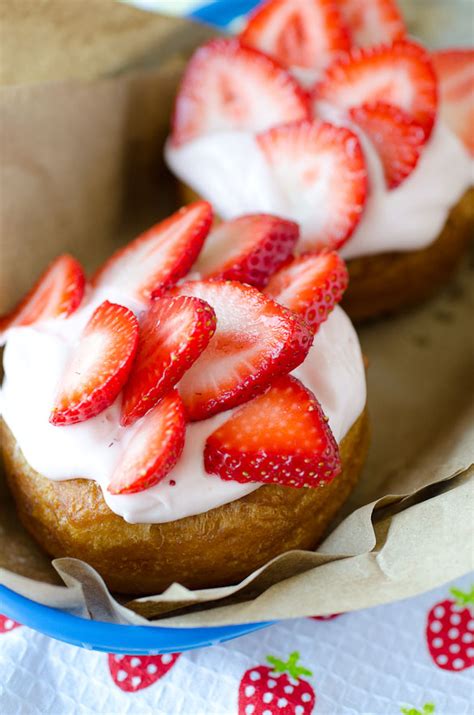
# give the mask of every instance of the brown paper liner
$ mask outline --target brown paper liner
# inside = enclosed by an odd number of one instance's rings
[[[289,552],[278,557],[236,586],[192,592],[175,583],[165,593],[124,604],[113,598],[91,566],[74,559],[49,560],[27,536],[15,516],[14,508],[0,477],[0,583],[40,602],[93,618],[123,623],[144,623],[146,618],[161,617],[153,623],[180,626],[228,624],[348,611],[411,596],[462,575],[473,567],[472,531],[474,439],[472,313],[474,301],[473,263],[465,265],[449,288],[435,300],[413,312],[360,330],[361,343],[369,361],[369,407],[373,428],[373,445],[363,477],[335,528],[317,552]],[[184,64],[182,56],[208,32],[185,23],[144,14],[105,0],[90,0],[86,3],[59,3],[52,0],[8,0],[3,6],[9,45],[2,81],[12,84],[0,90],[2,169],[2,201],[0,243],[0,312],[8,308],[29,286],[51,258],[68,249],[92,269],[117,245],[176,207],[174,185],[160,160],[175,88]],[[45,53],[40,67],[31,59]],[[119,73],[126,66],[134,71]]]

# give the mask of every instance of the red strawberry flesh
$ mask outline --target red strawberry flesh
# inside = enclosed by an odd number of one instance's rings
[[[265,286],[269,278],[291,255],[299,236],[299,229],[297,223],[267,214],[255,214],[242,216],[236,219],[222,223],[210,233],[195,268],[203,277],[235,280],[259,287]]]
[[[315,69],[325,66],[334,54],[350,50],[349,38],[336,3],[331,0],[271,0],[258,6],[240,36],[242,43],[256,48],[273,57],[287,67],[296,66]]]
[[[459,49],[441,50],[432,54],[435,71],[439,80],[440,96],[440,116],[466,146],[474,157],[474,49]]]
[[[254,49],[242,46],[236,39],[214,39],[196,51],[188,65],[177,96],[174,113],[172,141],[177,146],[205,134],[229,130],[243,130],[258,131],[280,123],[291,121],[309,116],[309,107],[306,95],[293,78],[279,65],[270,58]]]
[[[216,329],[216,317],[212,308],[206,303],[198,298],[181,296],[174,298],[164,297],[155,301],[141,319],[137,353],[129,379],[124,387],[121,424],[125,426],[130,424],[150,410],[182,377],[207,346]]]
[[[392,45],[363,49],[353,49],[351,53],[336,60],[326,71],[322,79],[314,89],[313,94],[318,111],[317,102],[327,102],[345,110],[379,101],[393,105],[411,115],[423,128],[428,139],[434,123],[437,106],[437,84],[430,56],[420,45],[406,41],[399,41]]]
[[[394,0],[338,0],[338,4],[343,20],[348,28],[353,45],[362,46],[372,46],[403,39],[406,34],[406,26]]]
[[[299,249],[303,251],[339,248],[348,240],[360,219],[365,202],[367,189],[367,176],[364,159],[358,138],[348,129],[315,120],[311,120],[277,127],[259,135],[258,141],[278,186],[285,208],[284,213],[299,222],[302,234]]]
[[[66,254],[57,258],[42,275],[36,284],[21,302],[7,315],[0,317],[0,345],[3,332],[12,327],[30,325],[43,320],[61,317],[69,317],[79,306],[83,297],[85,286],[85,277],[81,265],[71,256]]]
[[[199,254],[212,223],[212,208],[208,202],[198,201],[183,208],[150,229],[123,248],[118,250],[102,267],[94,277],[93,283],[96,288],[109,287],[119,290],[132,298],[144,302],[160,295],[187,273]]]
[[[336,252],[316,254],[310,254],[297,258],[274,275],[265,289],[265,293],[281,304],[289,308],[301,316],[315,333],[321,324],[325,321],[336,304],[340,302],[348,283],[348,273],[344,262]]]
[[[88,420],[103,411],[113,403],[127,380],[136,351],[138,339],[138,322],[133,313],[125,307],[105,301],[94,312],[84,330],[71,362],[62,378],[57,398],[50,416],[50,422],[55,425],[68,425]]]
[[[370,139],[377,151],[381,160],[388,189],[394,189],[407,178],[416,167],[426,140],[425,133],[422,127],[413,120],[411,116],[394,106],[380,102],[376,102],[351,109],[349,114],[352,121],[356,123]]]
[[[245,483],[249,482],[272,483],[299,488],[323,486],[339,474],[341,469],[338,447],[319,404],[313,394],[294,377],[284,376],[276,379],[269,390],[243,406],[237,411],[207,439],[204,456],[206,471],[211,474],[217,474],[221,479]]]
[[[230,281],[203,281],[187,282],[173,290],[174,294],[190,295],[203,299],[214,308],[217,318],[217,330],[203,354],[185,374],[178,386],[190,420],[200,420],[243,403],[266,388],[274,376],[292,371],[305,359],[312,342],[312,334],[297,316],[265,296],[253,287]]]
[[[127,494],[139,492],[149,488],[160,482],[170,471],[178,461],[184,447],[186,423],[183,403],[176,391],[172,391],[161,400],[143,419],[127,447],[122,459],[112,476],[108,489],[111,494]]]

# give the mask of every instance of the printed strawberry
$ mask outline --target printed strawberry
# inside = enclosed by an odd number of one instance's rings
[[[235,280],[259,287],[266,285],[270,276],[289,258],[299,237],[299,226],[295,223],[269,214],[256,214],[242,216],[233,220],[222,223],[210,233],[195,268],[203,277]]]
[[[72,424],[88,420],[101,412],[113,403],[127,380],[136,351],[138,340],[138,322],[133,313],[123,306],[104,301],[93,313],[82,334],[74,355],[61,381],[57,398],[49,419],[51,423],[58,426]]]
[[[175,288],[173,294],[190,295],[201,299],[212,305],[217,317],[217,330],[203,354],[185,374],[179,384],[179,391],[184,401],[189,419],[200,420],[243,403],[264,390],[275,376],[289,372],[298,366],[307,355],[313,339],[310,331],[299,317],[262,294],[256,288],[233,281],[202,280],[189,282]]]
[[[450,592],[454,598],[445,600],[435,605],[428,614],[426,626],[426,636],[429,652],[436,665],[444,670],[459,671],[474,666],[474,585],[469,592],[465,593],[455,588],[451,588]]]
[[[21,626],[21,624],[14,621],[8,617],[4,615],[0,614],[0,634],[4,633],[8,633],[16,628]]]
[[[297,652],[292,652],[287,662],[282,661],[272,656],[266,657],[270,666],[261,665],[251,668],[245,672],[239,686],[238,705],[238,715],[310,715],[313,711],[316,698],[313,688],[310,683],[300,676],[311,676],[313,672],[297,664],[301,655]]]
[[[207,438],[204,454],[205,469],[208,473],[218,475],[221,479],[242,482],[277,483],[288,487],[319,487],[325,485],[340,473],[341,467],[338,447],[320,406],[314,395],[293,376],[284,376],[276,379],[269,390],[241,407],[222,425]]]
[[[122,691],[129,692],[136,692],[152,685],[164,676],[174,665],[180,656],[179,652],[178,654],[168,654],[148,656],[140,655],[122,655],[108,654],[108,663],[111,676],[114,682]]]
[[[158,483],[166,476],[179,460],[184,446],[186,423],[184,407],[178,393],[174,390],[164,397],[151,411],[147,413],[128,445],[122,458],[112,476],[108,489],[111,494],[129,494],[145,490]]]
[[[370,139],[377,151],[383,166],[386,182],[389,189],[394,189],[409,176],[416,166],[426,140],[425,133],[422,127],[414,121],[410,115],[394,106],[380,102],[352,108],[349,113],[350,118],[359,126]]]
[[[474,49],[449,49],[433,53],[432,58],[435,70],[439,81],[440,101],[440,113],[441,117],[463,142],[474,157]]]
[[[402,40],[406,35],[406,26],[394,0],[338,0],[338,4],[343,20],[348,28],[352,44],[361,47],[378,45],[384,43],[389,44],[396,40]]]
[[[242,43],[256,48],[273,57],[287,67],[295,66],[320,70],[337,53],[349,50],[349,38],[336,3],[332,0],[270,0],[259,5],[250,18],[240,37]]]
[[[93,283],[97,289],[105,286],[119,289],[131,297],[143,301],[147,301],[160,295],[187,273],[197,257],[211,226],[213,217],[212,208],[208,202],[198,201],[183,208],[150,229],[123,248],[117,250],[94,276]]]
[[[276,127],[258,135],[258,142],[271,169],[274,178],[280,190],[283,213],[299,222],[302,236],[299,246],[301,251],[339,248],[347,241],[360,219],[366,198],[367,178],[364,159],[358,139],[355,134],[346,128],[312,120]]]
[[[207,346],[216,329],[216,317],[212,308],[206,303],[198,298],[180,296],[175,298],[162,297],[152,304],[140,322],[139,341],[135,360],[123,393],[121,424],[127,426],[144,415],[178,382]]]
[[[6,330],[12,327],[29,325],[44,320],[61,317],[65,318],[72,314],[79,306],[83,297],[85,286],[85,277],[81,265],[71,256],[66,254],[57,258],[41,276],[36,284],[21,302],[7,315],[0,317],[0,346],[3,342],[2,335]]]
[[[435,711],[435,705],[432,703],[425,703],[421,710],[415,707],[402,707],[399,711],[404,715],[432,715]]]
[[[281,304],[289,308],[300,315],[310,327],[314,333],[318,330],[319,325],[325,321],[337,303],[339,303],[348,284],[348,273],[344,262],[335,251],[318,254],[307,254],[294,260],[275,274],[265,289],[265,293]]]
[[[337,59],[327,69],[322,79],[315,87],[313,93],[317,111],[319,102],[327,102],[346,110],[363,105],[381,101],[393,105],[409,114],[423,129],[427,139],[433,127],[437,106],[437,82],[430,56],[420,45],[406,41],[400,41],[388,46],[384,45],[372,48],[361,49],[356,48],[348,54]]]
[[[235,129],[258,131],[274,125],[309,117],[309,107],[307,96],[292,77],[275,61],[254,49],[242,46],[236,39],[214,39],[197,50],[188,65],[177,96],[174,113],[172,141],[177,146],[204,134]]]

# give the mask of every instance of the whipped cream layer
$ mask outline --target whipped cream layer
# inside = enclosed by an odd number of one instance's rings
[[[15,437],[28,463],[37,471],[52,480],[87,478],[100,483],[107,505],[130,523],[164,523],[207,511],[240,498],[259,488],[257,483],[242,484],[224,480],[205,472],[203,460],[204,445],[208,436],[229,417],[231,410],[206,420],[188,425],[184,450],[178,463],[162,482],[139,493],[113,496],[106,490],[114,470],[139,427],[141,420],[126,428],[119,426],[121,395],[110,407],[94,418],[78,424],[60,427],[51,425],[48,420],[62,374],[71,357],[81,331],[95,308],[105,299],[125,305],[138,314],[144,308],[108,290],[94,296],[68,320],[53,320],[26,327],[13,328],[8,332],[4,358],[5,377],[0,395],[0,405],[2,416]],[[304,363],[294,373],[320,400],[336,439],[340,441],[361,413],[366,401],[365,373],[358,339],[349,319],[340,308],[336,308],[317,334],[314,344]]]
[[[438,237],[453,206],[459,201],[473,181],[472,161],[462,143],[442,122],[438,121],[414,171],[397,188],[390,191],[386,188],[381,161],[371,141],[359,130],[345,122],[326,106],[325,117],[337,123],[344,123],[357,132],[361,139],[369,178],[369,194],[360,222],[354,233],[340,251],[345,259],[394,251],[410,251],[425,248]],[[229,131],[201,136],[177,148],[169,139],[164,153],[169,167],[180,179],[213,204],[218,215],[227,220],[246,213],[268,212],[299,222],[303,239],[310,236],[313,223],[310,215],[298,215],[273,177],[254,135],[240,131]]]

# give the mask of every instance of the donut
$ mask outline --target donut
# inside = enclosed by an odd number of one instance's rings
[[[365,409],[340,444],[343,472],[328,485],[319,489],[295,489],[281,486],[265,485],[245,497],[206,512],[163,524],[129,524],[111,510],[105,502],[100,487],[93,481],[82,479],[55,481],[46,478],[31,468],[8,427],[1,422],[2,446],[7,478],[22,524],[51,557],[72,557],[84,560],[98,571],[112,591],[136,596],[159,593],[176,581],[191,589],[206,588],[235,584],[278,555],[293,549],[314,549],[323,538],[335,516],[357,484],[367,455],[369,439],[368,417]]]

